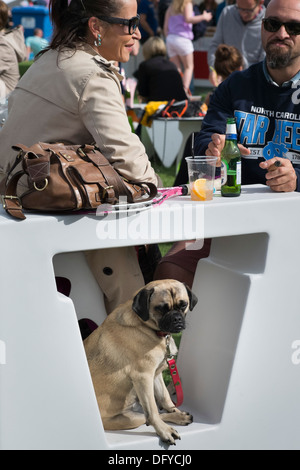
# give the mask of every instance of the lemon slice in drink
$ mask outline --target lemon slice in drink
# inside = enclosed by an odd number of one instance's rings
[[[200,178],[193,182],[191,192],[191,199],[194,200],[199,200],[203,201],[206,200],[206,179],[202,178]]]

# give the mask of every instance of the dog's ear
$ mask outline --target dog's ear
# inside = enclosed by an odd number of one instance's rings
[[[132,307],[134,311],[143,321],[147,321],[149,318],[149,314],[150,298],[155,289],[150,289],[144,288],[137,293],[133,300]]]
[[[189,304],[189,307],[190,310],[191,312],[197,303],[198,302],[198,298],[196,296],[186,284],[184,284],[186,288],[188,294],[190,306]]]

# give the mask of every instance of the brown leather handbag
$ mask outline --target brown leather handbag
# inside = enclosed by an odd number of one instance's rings
[[[158,193],[155,185],[151,183],[130,182],[123,178],[113,167],[95,145],[67,145],[60,143],[49,144],[40,142],[30,147],[22,145],[17,145],[12,148],[19,150],[16,160],[5,181],[0,185],[4,188],[2,196],[3,207],[12,216],[19,219],[26,219],[22,209],[34,211],[58,213],[85,210],[92,210],[105,203],[114,205],[119,202],[120,196],[126,197],[128,203],[144,201],[151,199]],[[22,184],[19,179],[27,175],[26,188],[22,193]],[[19,164],[22,168],[17,171]]]

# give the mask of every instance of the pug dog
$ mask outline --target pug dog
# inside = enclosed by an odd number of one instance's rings
[[[189,425],[193,419],[191,415],[176,408],[165,385],[162,375],[162,371],[167,368],[166,358],[167,354],[167,336],[171,355],[176,354],[177,349],[171,333],[178,333],[185,329],[185,317],[188,311],[193,309],[197,302],[197,298],[187,286],[177,280],[162,280],[151,282],[137,292],[133,299],[117,307],[91,335],[85,339],[84,344],[104,429],[109,430],[119,430],[135,428],[143,424],[152,425],[162,441],[170,445],[175,444],[175,440],[180,438],[179,433],[165,422],[181,425]],[[135,411],[137,402],[142,406],[143,413]],[[158,407],[165,412],[159,413]]]

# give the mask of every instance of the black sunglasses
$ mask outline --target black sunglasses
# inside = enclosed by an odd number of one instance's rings
[[[279,31],[279,29],[283,26],[285,27],[286,31],[289,35],[299,35],[300,33],[300,22],[282,22],[275,19],[269,18],[265,18],[261,21],[263,21],[264,29],[269,32],[273,33]]]
[[[98,16],[96,17],[99,19],[105,22],[112,24],[116,24],[128,26],[128,34],[133,35],[136,30],[139,26],[140,22],[140,16],[138,15],[129,19],[125,19],[116,17]]]

